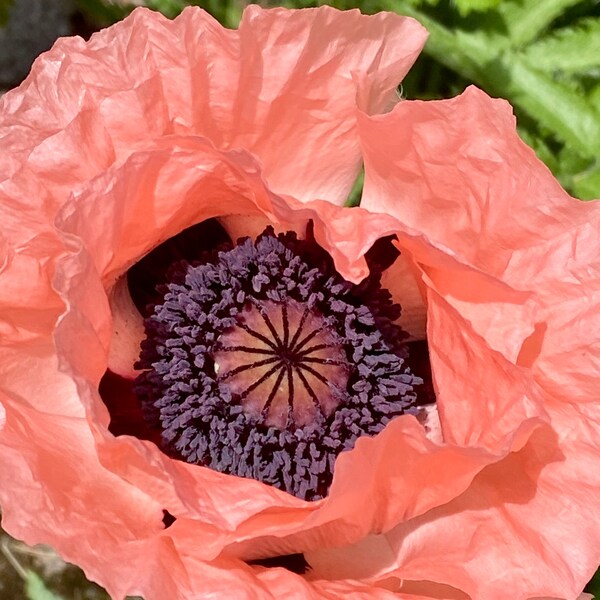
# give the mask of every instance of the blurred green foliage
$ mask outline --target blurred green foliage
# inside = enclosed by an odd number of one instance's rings
[[[150,9],[158,11],[170,18],[175,18],[186,6],[200,6],[213,15],[226,27],[235,28],[238,24],[245,6],[250,3],[243,0],[207,0],[201,1],[187,0],[145,0],[142,4]],[[107,26],[123,18],[133,10],[137,4],[123,0],[75,0],[79,8],[88,18],[92,22],[101,26]],[[0,0],[0,3],[8,1]]]
[[[26,570],[25,589],[25,593],[28,600],[64,600],[64,598],[54,593],[47,588],[42,578],[35,572],[31,570]]]
[[[83,572],[77,566],[64,562],[50,547],[41,545],[31,547],[7,535],[0,526],[0,598],[18,600],[110,600],[108,594],[99,586],[87,580]],[[124,600],[143,600],[139,597],[128,597]]]
[[[593,595],[597,600],[600,599],[600,568],[587,586],[585,591]]]
[[[10,8],[13,4],[15,0],[0,0],[0,26],[4,26],[7,22],[9,17],[10,12]]]

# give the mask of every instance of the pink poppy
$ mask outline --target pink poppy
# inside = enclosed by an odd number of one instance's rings
[[[5,530],[29,543],[48,542],[117,598],[136,593],[147,598],[361,598],[526,600],[532,598],[576,598],[600,561],[599,457],[600,279],[599,205],[572,200],[517,136],[510,106],[471,87],[455,100],[395,103],[395,88],[419,53],[426,33],[415,21],[392,14],[368,16],[325,8],[302,11],[248,7],[237,32],[225,30],[202,10],[189,8],[173,22],[144,9],[86,41],[64,38],[36,62],[27,81],[0,102],[1,307],[0,499]],[[155,336],[149,356],[181,341],[163,341],[159,311],[174,319],[168,295],[145,328],[124,284],[126,273],[163,242],[208,219],[217,219],[231,238],[260,233],[266,224],[304,236],[310,221],[314,248],[329,253],[338,273],[322,285],[339,305],[343,289],[375,272],[403,310],[399,323],[415,339],[427,338],[437,408],[407,410],[336,456],[334,477],[321,499],[303,500],[299,463],[292,466],[296,496],[263,482],[173,458],[146,427],[131,386],[139,338]],[[324,362],[331,389],[341,390],[353,367],[337,356]],[[219,278],[201,267],[170,284],[169,294],[192,294],[181,287]],[[360,209],[342,207],[363,162],[366,180]],[[246,385],[213,346],[213,375]],[[195,456],[201,452],[181,431],[189,415],[177,413],[175,442]],[[399,249],[401,257],[376,268],[370,251],[384,238],[388,255]],[[325,387],[317,399],[328,419],[341,400]],[[156,369],[133,388],[166,385]],[[247,323],[274,309],[275,300],[246,313]],[[279,324],[302,320],[294,299]],[[420,384],[404,369],[407,399]],[[227,252],[257,253],[259,244],[247,243]],[[292,416],[302,425],[316,417],[308,410]],[[382,317],[388,330],[372,334],[386,340],[396,325]],[[341,334],[333,333],[321,345],[338,347]],[[279,412],[271,411],[269,426],[281,427]],[[249,411],[261,400],[247,393]],[[272,246],[284,237],[262,236]],[[255,291],[272,285],[258,278]],[[228,449],[239,455],[236,438]]]

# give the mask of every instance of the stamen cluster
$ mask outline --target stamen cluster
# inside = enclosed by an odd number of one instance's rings
[[[405,366],[404,332],[391,322],[399,315],[399,307],[391,302],[389,293],[379,287],[380,273],[374,268],[369,281],[354,285],[338,275],[330,258],[311,238],[299,240],[293,232],[276,236],[270,227],[254,242],[248,238],[201,264],[180,263],[172,269],[171,282],[164,287],[164,298],[146,321],[147,338],[143,343],[138,367],[144,370],[135,383],[148,423],[161,430],[164,450],[175,457],[227,473],[260,480],[308,500],[324,498],[331,483],[335,459],[340,452],[351,449],[360,435],[376,435],[394,416],[416,411],[414,386],[423,383]]]

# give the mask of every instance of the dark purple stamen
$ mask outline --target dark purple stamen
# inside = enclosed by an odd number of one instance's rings
[[[248,238],[200,265],[182,262],[171,269],[171,283],[163,287],[164,297],[146,321],[147,338],[143,343],[138,367],[144,370],[134,384],[148,424],[161,432],[163,450],[176,457],[227,473],[254,478],[308,500],[325,497],[332,481],[334,460],[340,452],[351,449],[360,435],[376,435],[394,416],[417,412],[414,386],[423,383],[406,367],[405,333],[392,321],[400,315],[400,307],[392,302],[390,294],[379,286],[381,271],[372,260],[370,278],[355,286],[338,275],[331,259],[309,234],[307,240],[298,240],[294,232],[276,236],[269,227],[254,243]]]
[[[199,260],[210,251],[230,242],[229,238],[226,232],[216,219],[209,219],[187,228],[150,252],[129,269],[127,275],[129,290],[134,303],[142,315],[149,316],[148,306],[154,305],[162,300],[162,295],[157,292],[157,286],[171,281],[171,268],[174,262],[182,260],[191,261]]]

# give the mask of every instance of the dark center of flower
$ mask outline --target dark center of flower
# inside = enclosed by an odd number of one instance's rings
[[[407,367],[406,335],[393,321],[400,315],[400,307],[392,302],[389,292],[379,286],[381,272],[372,264],[370,278],[355,286],[338,275],[329,255],[311,237],[299,241],[293,232],[276,236],[269,227],[254,243],[249,238],[198,263],[179,262],[172,267],[162,298],[146,321],[146,336],[137,367],[144,370],[134,384],[148,424],[160,431],[163,449],[175,457],[224,472],[260,480],[308,500],[324,498],[331,483],[335,459],[340,452],[351,449],[360,435],[376,435],[393,417],[417,410],[414,386],[422,383]]]

